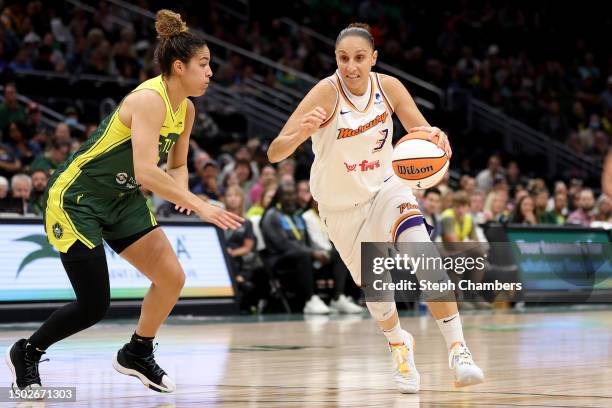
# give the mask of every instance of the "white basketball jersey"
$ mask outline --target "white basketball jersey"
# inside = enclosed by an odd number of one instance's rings
[[[310,185],[312,195],[322,207],[335,210],[349,208],[366,202],[373,198],[382,186],[385,180],[393,174],[392,165],[392,137],[393,133],[392,108],[382,88],[378,74],[370,72],[370,81],[365,96],[367,103],[361,110],[357,98],[349,93],[338,72],[326,79],[334,86],[337,92],[335,108],[332,114],[312,136],[312,145],[315,157],[311,170]]]

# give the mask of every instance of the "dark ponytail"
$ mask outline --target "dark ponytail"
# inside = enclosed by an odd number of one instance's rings
[[[172,63],[177,60],[187,63],[201,47],[206,46],[206,42],[201,35],[190,30],[179,14],[165,9],[157,11],[155,26],[158,35],[159,43],[155,51],[155,57],[159,64],[161,72],[165,76],[170,76],[172,72]]]

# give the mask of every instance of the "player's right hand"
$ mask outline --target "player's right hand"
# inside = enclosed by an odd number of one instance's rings
[[[327,118],[327,114],[325,110],[318,106],[311,111],[305,114],[302,118],[300,124],[300,128],[303,132],[309,136],[313,134],[325,120]]]
[[[195,211],[201,219],[205,221],[213,224],[224,230],[231,229],[238,229],[244,221],[242,217],[225,210],[220,207],[206,203],[201,203],[203,204]]]

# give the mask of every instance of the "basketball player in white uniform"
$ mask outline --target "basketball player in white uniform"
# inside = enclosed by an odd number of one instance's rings
[[[278,136],[270,145],[268,155],[271,162],[278,162],[290,156],[300,144],[311,137],[315,156],[311,171],[310,185],[313,196],[318,201],[321,218],[326,223],[330,237],[357,284],[361,284],[360,245],[362,241],[391,242],[430,242],[429,236],[416,200],[410,188],[395,175],[391,167],[393,125],[391,116],[395,112],[405,129],[430,131],[432,140],[450,156],[452,154],[447,137],[440,129],[430,126],[419,111],[409,93],[400,81],[393,77],[370,72],[377,59],[373,38],[366,24],[353,24],[341,32],[336,41],[336,59],[338,68],[335,74],[320,81],[305,97],[293,113]],[[393,359],[393,375],[399,392],[416,394],[420,387],[420,378],[414,363],[414,340],[409,333],[401,329],[395,302],[367,302],[368,309],[387,338]],[[455,302],[428,302],[429,307],[440,328],[448,347],[450,367],[454,369],[455,386],[465,386],[483,382],[484,374],[473,360],[464,340],[461,322]]]

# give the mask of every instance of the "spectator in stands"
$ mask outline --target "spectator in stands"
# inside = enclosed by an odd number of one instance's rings
[[[453,195],[452,202],[452,206],[442,212],[441,218],[442,230],[442,237],[443,241],[453,243],[457,242],[474,241],[478,240],[475,229],[474,219],[470,211],[470,200],[466,193],[462,191],[458,191]]]
[[[17,157],[13,148],[8,144],[0,143],[0,176],[11,178],[12,176],[20,171],[22,166],[20,161]]]
[[[535,212],[534,200],[526,191],[523,196],[518,199],[516,206],[510,218],[509,222],[512,223],[519,224],[536,225],[538,222]]]
[[[303,305],[303,312],[309,314],[326,314],[330,312],[329,308],[314,292],[313,261],[327,262],[328,258],[324,251],[314,249],[310,246],[304,221],[302,217],[295,214],[297,207],[297,193],[294,185],[286,185],[280,184],[274,199],[266,211],[261,222],[261,229],[266,245],[266,256],[268,263],[277,276],[282,278],[291,275],[290,280],[296,284],[294,289],[299,294],[299,305]]]
[[[278,184],[274,182],[268,185],[257,201],[249,209],[245,215],[250,218],[257,215],[261,217],[269,205],[272,201],[277,190]]]
[[[250,173],[249,180],[258,179],[259,175],[259,170],[256,163],[252,160],[252,156],[249,148],[245,146],[242,146],[235,152],[233,157],[229,156],[227,157],[231,159],[227,163],[223,168],[221,172],[220,178],[224,179],[226,175],[230,172],[235,170],[238,162],[246,162],[250,167]]]
[[[0,130],[4,130],[10,122],[26,123],[27,119],[26,111],[24,107],[20,105],[17,99],[18,95],[16,85],[11,82],[4,85],[4,101],[0,105]]]
[[[247,309],[256,302],[251,295],[254,289],[254,283],[253,283],[255,271],[262,266],[255,249],[256,247],[256,238],[253,230],[253,226],[250,220],[246,219],[238,229],[228,229],[224,231],[226,242],[226,249],[231,261],[236,280],[241,297],[241,304],[243,309]],[[239,186],[233,186],[228,188],[223,199],[227,210],[244,218],[244,193]]]
[[[443,212],[453,206],[453,198],[455,193],[452,189],[448,188],[446,191],[442,193],[441,202],[441,212]],[[437,189],[440,186],[436,186]]]
[[[477,175],[476,180],[477,188],[482,191],[487,192],[492,188],[494,181],[498,175],[504,177],[504,170],[501,165],[501,157],[495,154],[489,157],[487,169],[483,170]]]
[[[487,215],[487,219],[490,221],[505,223],[507,222],[509,217],[509,213],[507,209],[508,197],[508,193],[503,190],[499,190],[495,191],[491,191],[490,196],[491,196],[490,203],[490,209],[485,211]]]
[[[441,192],[435,187],[426,190],[424,194],[424,198],[422,206],[422,213],[428,225],[432,227],[430,234],[431,242],[435,242],[441,235],[440,211],[441,203]]]
[[[561,225],[565,224],[568,213],[567,207],[567,203],[568,197],[566,192],[559,190],[555,195],[553,199],[554,205],[553,209],[547,212],[546,223],[550,224]]]
[[[63,123],[58,123],[56,127],[54,132],[54,136],[59,142],[66,143],[70,143],[71,139],[71,132],[70,128],[68,124],[61,122]]]
[[[298,211],[301,215],[308,209],[310,205],[312,200],[312,196],[310,191],[309,180],[301,180],[296,184],[297,192],[297,199]]]
[[[254,232],[257,238],[257,251],[261,251],[265,249],[265,241],[261,232],[260,223],[265,210],[270,204],[275,196],[278,184],[269,184],[259,200],[247,212],[246,216],[253,224]]]
[[[554,185],[553,196],[549,198],[547,205],[547,211],[552,211],[555,207],[555,198],[557,194],[561,193],[565,195],[566,201],[567,203],[567,199],[568,191],[567,186],[564,181],[559,180],[557,181],[556,181]],[[567,212],[567,207],[566,210]]]
[[[289,175],[293,178],[295,177],[295,173],[296,165],[295,160],[289,158],[282,161],[278,164],[278,172],[277,172],[279,180],[285,175]]]
[[[612,223],[612,198],[604,194],[603,194],[597,199],[596,210],[596,214],[593,221],[596,221],[608,223]]]
[[[578,208],[568,216],[567,223],[572,224],[578,224],[583,226],[588,227],[594,219],[592,211],[595,203],[593,191],[589,188],[585,188],[580,191],[579,195],[578,204]]]
[[[9,184],[8,180],[4,177],[0,175],[0,202],[8,197],[9,189]],[[2,206],[1,203],[0,206]]]
[[[276,169],[271,165],[265,165],[262,169],[258,181],[254,184],[249,192],[249,197],[251,202],[256,203],[259,199],[261,195],[269,184],[277,182],[276,177]]]
[[[239,184],[244,191],[249,191],[252,185],[253,181],[253,173],[249,161],[244,159],[240,159],[236,161],[235,166],[234,172],[235,172],[238,178]]]
[[[47,151],[38,155],[33,161],[30,166],[31,170],[41,169],[47,171],[51,174],[67,159],[70,149],[70,143],[62,141],[61,142],[57,136],[51,139],[48,145],[49,145]]]
[[[203,195],[212,200],[221,201],[222,197],[218,184],[219,167],[216,161],[212,160],[208,160],[203,163],[201,168],[197,169],[197,174],[199,177],[199,182],[192,187],[191,190],[194,194]]]
[[[41,109],[38,104],[34,102],[30,102],[27,107],[27,120],[26,124],[28,128],[28,132],[32,137],[31,143],[36,145],[36,152],[40,151],[47,142],[47,138],[52,132],[52,128],[43,122]]]
[[[487,221],[485,212],[484,211],[485,197],[485,193],[479,190],[476,190],[469,193],[465,191],[469,198],[470,204],[470,212],[476,223],[479,224],[483,223]]]
[[[2,205],[0,208],[0,212],[14,213],[22,215],[33,214],[33,210],[30,208],[29,203],[32,186],[31,180],[29,176],[20,173],[13,176],[11,180],[11,196],[7,199],[3,200]]]
[[[549,193],[547,188],[537,188],[534,192],[532,196],[534,203],[535,212],[537,220],[539,224],[556,224],[556,216],[546,211],[547,206],[549,197]]]
[[[485,256],[484,248],[479,244],[479,240],[474,219],[470,213],[470,199],[464,191],[459,191],[454,194],[451,208],[445,210],[442,214],[441,222],[442,226],[442,240],[445,244],[441,251],[444,257],[456,257],[456,256],[476,258]],[[473,282],[482,282],[487,268],[474,268],[466,272],[462,278],[471,280]],[[472,294],[472,300],[479,300],[475,303],[461,302],[460,307],[467,308],[491,308],[486,302],[479,302],[482,300],[478,295]],[[452,270],[450,274],[452,279],[457,280],[459,275]]]
[[[476,190],[476,180],[472,177],[468,175],[463,175],[460,179],[459,186],[459,190],[465,191],[468,196],[471,196]]]
[[[229,171],[222,179],[222,194],[224,194],[227,189],[231,186],[237,185],[240,186],[240,182],[237,173],[234,171]]]
[[[554,100],[549,103],[548,112],[545,116],[541,118],[539,127],[541,131],[556,140],[561,141],[565,141],[570,130],[567,120],[563,114],[562,114],[560,105],[558,101]]]
[[[11,146],[16,157],[20,162],[22,168],[26,168],[30,165],[38,151],[37,146],[28,142],[29,136],[27,127],[24,123],[14,122],[10,122],[5,133],[8,135],[8,142]]]
[[[318,204],[315,200],[311,198],[311,203],[308,204],[308,208],[302,216],[306,225],[306,229],[313,249],[324,251],[327,255],[328,262],[320,264],[318,268],[321,273],[329,273],[333,281],[333,292],[331,301],[329,306],[331,310],[340,313],[361,313],[365,310],[354,303],[354,301],[345,291],[347,283],[350,287],[355,287],[353,280],[349,278],[349,270],[342,261],[337,251],[329,239],[326,227],[319,216],[318,209]]]
[[[31,173],[32,189],[29,205],[33,212],[39,215],[45,214],[43,210],[44,206],[43,200],[48,182],[49,177],[46,171],[39,169],[35,170]]]
[[[512,160],[507,163],[505,178],[506,182],[511,193],[515,191],[518,185],[523,184],[523,179],[521,175],[520,168],[516,160]]]
[[[72,106],[69,107],[64,110],[65,119],[64,122],[70,128],[75,128],[79,123],[79,119],[78,112],[76,108]]]
[[[583,180],[575,178],[570,180],[568,192],[568,208],[570,213],[579,208],[580,193],[583,188]]]

